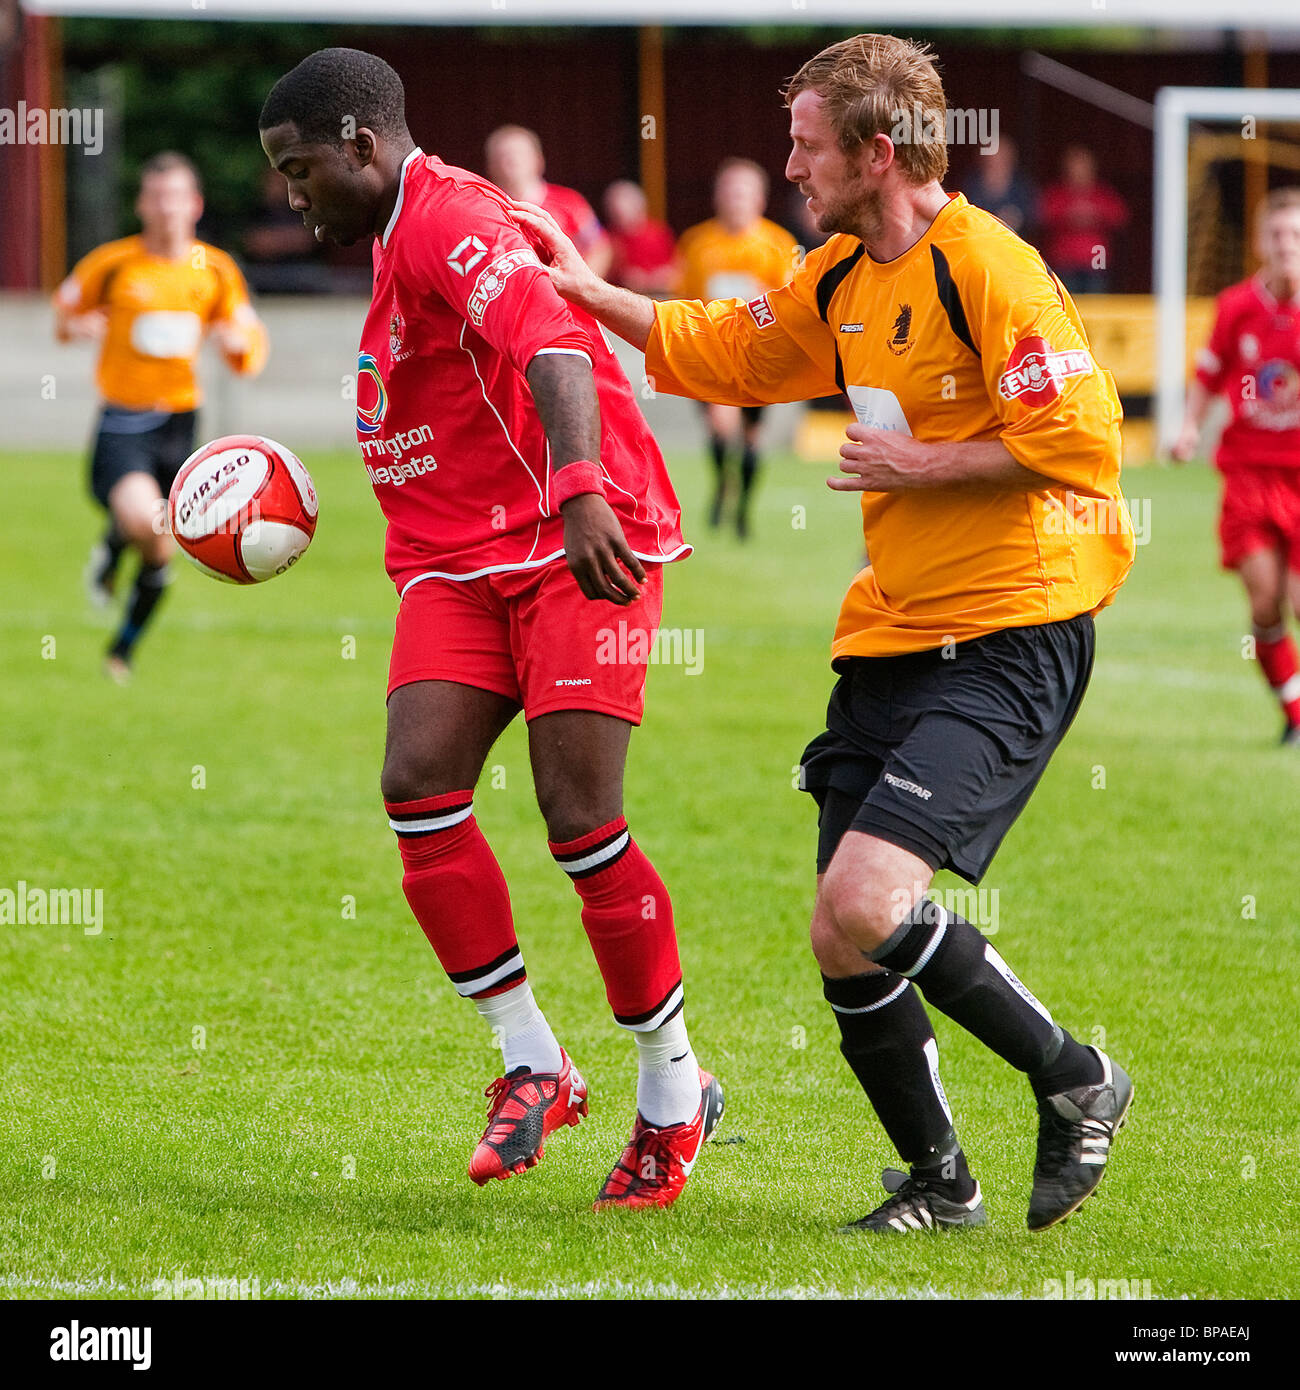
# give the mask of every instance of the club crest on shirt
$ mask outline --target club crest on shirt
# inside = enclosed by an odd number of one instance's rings
[[[408,353],[403,354],[403,337],[405,330],[405,323],[400,311],[394,302],[389,322],[390,344],[390,352],[394,361],[401,361]]]
[[[901,304],[899,313],[891,327],[892,336],[887,340],[888,349],[896,356],[900,356],[909,351],[915,341],[911,334],[912,316],[913,311],[910,304]]]

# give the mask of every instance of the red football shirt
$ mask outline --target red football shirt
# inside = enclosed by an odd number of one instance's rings
[[[1266,465],[1300,467],[1300,298],[1283,303],[1271,296],[1258,275],[1227,289],[1218,297],[1216,318],[1208,346],[1197,356],[1197,377],[1210,392],[1226,396],[1231,412],[1215,456],[1216,465],[1224,472],[1240,466]]]
[[[537,567],[563,559],[563,523],[550,500],[549,445],[523,372],[538,352],[575,352],[592,362],[601,415],[601,459],[608,497],[631,548],[642,561],[667,562],[690,553],[680,532],[680,508],[657,445],[635,401],[629,382],[598,323],[560,300],[534,250],[510,217],[506,195],[481,177],[415,150],[404,163],[397,204],[384,234],[373,243],[374,289],[361,339],[358,374],[357,435],[366,470],[388,523],[385,564],[400,593],[424,578],[468,579],[493,572]]]
[[[585,254],[603,235],[603,229],[593,208],[577,191],[564,186],[544,183],[544,195],[540,204],[557,222],[579,251]]]

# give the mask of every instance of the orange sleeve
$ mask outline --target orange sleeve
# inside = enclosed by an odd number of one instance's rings
[[[75,315],[88,312],[102,304],[104,290],[111,272],[125,256],[124,243],[114,242],[96,248],[85,255],[74,267],[55,292],[54,299],[56,309],[66,315]]]
[[[817,311],[815,290],[821,262],[809,258],[789,283],[752,300],[718,300],[706,305],[698,301],[674,300],[655,304],[655,323],[646,347],[646,373],[655,389],[717,403],[748,406],[803,400],[837,391],[835,337]]]
[[[1122,412],[1112,376],[1094,360],[1078,313],[1037,256],[1026,246],[1023,252],[1002,254],[952,267],[990,398],[1003,424],[1000,440],[1020,464],[1054,481],[1087,493],[1111,493],[1120,469]]]
[[[235,262],[223,252],[208,247],[209,263],[217,276],[219,288],[209,315],[209,324],[222,323],[232,324],[241,330],[245,345],[241,352],[222,352],[231,370],[241,375],[256,375],[262,370],[269,354],[269,340],[264,326],[253,309],[245,281]]]

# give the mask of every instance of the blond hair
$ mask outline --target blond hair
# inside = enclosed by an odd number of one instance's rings
[[[825,112],[842,150],[849,154],[879,134],[889,135],[895,144],[896,162],[909,182],[919,185],[944,178],[948,167],[946,140],[947,104],[930,46],[882,34],[862,34],[830,46],[805,63],[787,83],[781,94],[788,107],[801,92],[812,91],[823,97]]]

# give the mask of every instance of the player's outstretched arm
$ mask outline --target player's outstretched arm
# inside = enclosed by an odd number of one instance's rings
[[[1171,459],[1178,463],[1186,462],[1195,457],[1203,424],[1212,395],[1203,383],[1194,378],[1189,385],[1183,424],[1169,451]]]
[[[534,204],[516,201],[512,205],[515,219],[542,252],[554,287],[561,297],[583,309],[630,344],[644,351],[655,321],[654,301],[625,289],[610,285],[594,272],[573,243],[545,210]]]
[[[616,516],[603,495],[599,458],[601,433],[599,401],[590,364],[584,357],[568,353],[540,353],[530,361],[526,374],[550,447],[553,494],[561,497],[566,561],[585,597],[627,605],[639,596],[637,581],[645,581],[645,570],[629,547]],[[578,479],[565,475],[569,468],[580,470]]]

